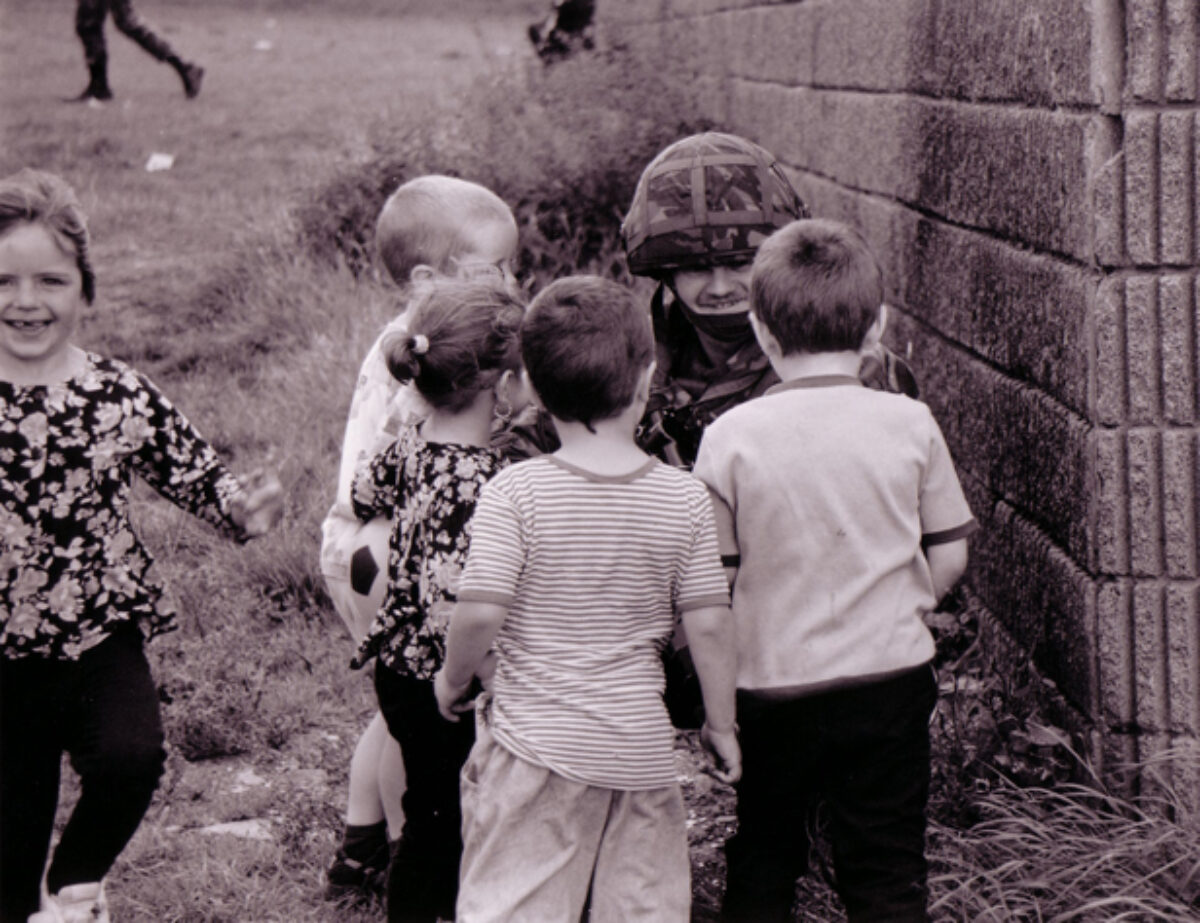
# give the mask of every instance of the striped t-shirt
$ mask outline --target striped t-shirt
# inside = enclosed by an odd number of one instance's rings
[[[508,467],[485,486],[473,519],[471,545],[457,598],[506,606],[508,614],[496,640],[497,663],[490,717],[496,740],[517,756],[576,782],[621,790],[642,790],[674,784],[672,728],[662,698],[664,683],[660,655],[673,630],[676,613],[692,608],[729,604],[728,590],[719,555],[713,515],[705,487],[688,474],[653,459],[629,475],[609,477],[592,474],[549,455]]]

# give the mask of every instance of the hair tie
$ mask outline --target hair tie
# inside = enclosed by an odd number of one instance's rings
[[[423,355],[428,352],[429,346],[429,341],[427,337],[418,333],[410,338],[410,350],[415,355]]]

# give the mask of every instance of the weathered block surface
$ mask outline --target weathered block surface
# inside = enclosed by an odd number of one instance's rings
[[[970,577],[975,591],[1102,731],[1095,751],[1112,765],[1200,735],[1200,281],[1200,5],[1193,0],[1019,0],[1008,3],[932,0],[613,0],[599,8],[603,32],[694,87],[698,114],[762,143],[777,155],[814,212],[858,225],[879,252],[894,318],[890,342],[913,360],[924,394],[945,430],[983,530],[973,542]]]

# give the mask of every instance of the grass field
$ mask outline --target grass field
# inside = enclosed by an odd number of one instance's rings
[[[368,682],[347,668],[351,644],[325,597],[316,569],[319,525],[331,498],[346,407],[359,361],[381,324],[395,312],[395,296],[362,259],[364,232],[384,190],[414,172],[454,172],[489,184],[513,204],[522,230],[522,276],[531,287],[577,267],[625,279],[612,235],[640,166],[667,140],[697,127],[680,101],[648,78],[598,61],[543,70],[532,61],[523,28],[550,5],[542,0],[292,0],[139,2],[139,13],[208,72],[200,98],[185,102],[175,75],[109,28],[115,102],[98,109],[59,101],[80,91],[86,77],[67,0],[0,0],[0,173],[28,164],[59,172],[75,185],[92,217],[100,297],[83,330],[83,345],[129,360],[152,375],[239,471],[263,465],[279,470],[289,501],[280,532],[239,549],[146,492],[138,493],[136,517],[179,607],[181,628],[150,646],[170,742],[168,772],[146,820],[109,878],[114,918],[118,923],[379,920],[382,908],[336,908],[321,901],[322,877],[340,834],[349,753],[374,704]],[[1038,678],[976,625],[970,600],[939,615],[943,693],[935,723],[935,793],[930,845],[933,904],[937,920],[1196,920],[1200,914],[1200,837],[1192,801],[1174,796],[1178,780],[1195,779],[1196,754],[1162,760],[1157,802],[1148,806],[1070,783],[1083,770],[1037,705]],[[710,920],[722,887],[721,841],[732,826],[730,792],[699,771],[692,740],[680,738],[679,768],[690,811],[696,920]],[[820,873],[802,882],[796,919],[824,923],[841,918]],[[154,152],[174,157],[169,171],[144,169]]]

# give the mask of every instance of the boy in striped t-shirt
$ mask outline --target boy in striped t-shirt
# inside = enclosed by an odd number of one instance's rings
[[[472,521],[472,540],[448,634],[445,665],[434,681],[442,714],[456,719],[473,676],[495,652],[491,691],[477,701],[477,741],[462,774],[464,841],[457,922],[578,920],[590,894],[593,923],[636,920],[687,921],[690,891],[684,805],[673,767],[673,730],[663,702],[662,654],[679,613],[686,629],[704,695],[707,720],[700,737],[715,758],[717,777],[732,783],[740,774],[740,752],[734,730],[734,633],[711,506],[704,487],[687,474],[644,454],[633,441],[653,373],[654,343],[649,318],[625,287],[597,277],[572,277],[554,282],[535,298],[522,325],[522,353],[529,379],[562,438],[560,450],[510,467],[485,486]]]

